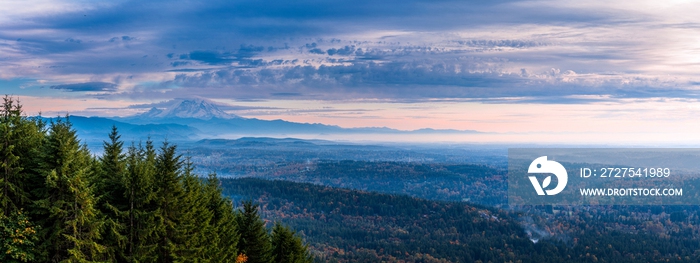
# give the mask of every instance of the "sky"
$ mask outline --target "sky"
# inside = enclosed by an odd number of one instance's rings
[[[490,134],[476,141],[567,142],[695,143],[700,141],[700,31],[700,1],[463,1],[449,0],[323,1],[319,0],[133,1],[6,1],[0,5],[0,92],[20,98],[27,114],[57,115],[67,113],[86,116],[128,116],[147,110],[146,106],[178,98],[207,98],[225,105],[228,112],[244,117],[330,124],[345,127],[387,127],[406,130],[425,128],[475,130]]]

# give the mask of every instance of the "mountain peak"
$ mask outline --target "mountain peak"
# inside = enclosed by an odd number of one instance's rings
[[[226,119],[239,118],[237,115],[229,114],[220,109],[216,103],[209,100],[196,98],[198,99],[175,99],[162,104],[165,107],[159,108],[153,107],[148,111],[137,116],[143,118],[192,118],[208,120],[214,118]]]

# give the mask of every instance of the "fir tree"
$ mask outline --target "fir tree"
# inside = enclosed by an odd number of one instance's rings
[[[53,120],[47,129],[41,117],[29,118],[22,116],[21,104],[6,96],[0,110],[0,221],[0,252],[0,262],[236,262],[244,258],[247,262],[271,262],[273,255],[269,235],[255,205],[250,202],[244,203],[242,212],[236,211],[228,198],[223,197],[219,181],[213,173],[205,181],[193,173],[193,165],[189,158],[183,163],[174,146],[165,141],[158,154],[149,138],[144,147],[132,145],[125,154],[117,129],[113,127],[104,145],[104,154],[98,159],[93,158],[85,145],[81,144],[68,118]],[[291,248],[302,246],[291,233]]]
[[[99,185],[104,195],[103,201],[107,204],[125,206],[124,195],[124,186],[123,181],[126,168],[125,155],[123,152],[123,143],[120,139],[120,136],[117,129],[114,125],[108,136],[110,141],[104,141],[103,144],[104,153],[100,159],[101,176],[98,180],[100,181]]]
[[[236,215],[236,221],[239,228],[240,238],[238,245],[239,253],[245,254],[248,258],[248,263],[268,263],[272,262],[272,249],[268,232],[265,227],[265,223],[260,217],[258,213],[258,205],[251,202],[253,201],[244,201],[242,204],[243,210]]]
[[[0,216],[4,232],[0,240],[5,241],[0,251],[6,252],[0,258],[0,262],[24,262],[34,260],[36,254],[40,254],[34,243],[39,239],[35,230],[33,220],[27,217],[27,210],[31,211],[32,199],[31,191],[39,184],[33,182],[44,182],[37,169],[39,162],[37,158],[44,136],[43,123],[39,118],[28,118],[23,115],[22,107],[18,101],[6,95],[0,108]]]
[[[22,167],[18,167],[19,159],[15,152],[17,137],[17,133],[16,128],[21,121],[20,108],[15,104],[11,98],[5,95],[3,104],[0,110],[0,167],[1,171],[0,186],[0,206],[2,209],[2,214],[6,216],[19,209],[20,205],[17,201],[21,202],[27,199],[27,194],[23,192],[20,184],[19,172]]]
[[[313,258],[309,255],[307,246],[303,245],[302,238],[295,236],[294,232],[289,228],[278,223],[276,223],[273,228],[271,236],[272,251],[274,258],[273,262],[278,263],[309,263],[313,262]]]
[[[239,235],[235,220],[235,211],[231,200],[222,196],[222,190],[220,186],[220,182],[215,174],[211,173],[207,179],[206,192],[208,203],[207,208],[213,212],[212,223],[216,229],[212,234],[216,236],[215,243],[209,249],[209,253],[216,256],[211,258],[212,262],[222,263],[229,262],[235,262],[238,255],[237,244],[238,246]]]
[[[42,247],[46,253],[47,259],[56,262],[86,262],[102,260],[106,247],[99,243],[103,222],[98,211],[95,206],[96,202],[90,177],[90,167],[93,163],[86,147],[80,143],[69,121],[59,120],[51,124],[49,133],[43,150],[42,161],[45,178],[46,197],[37,201],[36,204],[43,216],[41,223],[43,229],[40,236],[43,241]]]
[[[31,189],[35,186],[28,181],[32,172],[36,171],[36,157],[43,138],[43,125],[40,121],[36,121],[23,116],[22,108],[19,102],[8,96],[4,96],[0,112],[0,212],[7,216],[28,207],[31,202]]]
[[[127,168],[125,184],[126,194],[128,201],[128,208],[127,212],[128,222],[126,227],[128,240],[125,253],[127,262],[155,262],[157,258],[157,230],[153,227],[155,224],[155,206],[151,203],[155,198],[155,192],[153,187],[155,170],[156,154],[152,141],[149,139],[146,143],[145,149],[140,143],[137,148],[135,145],[129,147],[126,160],[127,164]]]
[[[154,196],[154,203],[156,207],[154,227],[157,234],[152,237],[157,238],[157,246],[158,262],[163,262],[165,263],[174,261],[172,252],[175,250],[175,241],[178,224],[177,220],[182,212],[179,208],[178,203],[183,196],[183,190],[180,181],[182,177],[181,172],[182,165],[181,156],[176,153],[176,146],[169,144],[166,140],[163,145],[155,163],[156,170],[154,184],[155,195]]]
[[[188,262],[196,259],[209,260],[209,257],[216,256],[209,254],[207,249],[212,246],[217,244],[217,236],[214,234],[215,230],[211,223],[213,216],[212,210],[207,209],[208,201],[202,181],[193,173],[193,165],[189,156],[184,163],[184,167],[182,179],[183,193],[182,200],[178,203],[179,208],[182,212],[177,219],[178,225],[176,234],[177,244],[174,248],[173,254],[176,260],[182,262]]]
[[[120,139],[116,126],[112,126],[112,129],[108,136],[110,141],[103,141],[103,146],[104,152],[100,159],[99,166],[95,180],[97,188],[97,192],[100,196],[100,203],[99,207],[102,214],[106,216],[105,221],[104,242],[108,247],[108,253],[110,260],[115,261],[118,257],[122,262],[125,256],[124,251],[127,242],[127,238],[124,232],[127,224],[128,208],[128,201],[125,197],[126,191],[125,186],[125,176],[126,168],[125,155],[123,152],[123,143]]]

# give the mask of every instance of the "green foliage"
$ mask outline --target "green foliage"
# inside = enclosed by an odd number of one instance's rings
[[[21,168],[18,167],[19,159],[15,152],[16,142],[20,139],[17,135],[17,130],[13,128],[22,124],[21,107],[14,103],[12,99],[6,96],[0,112],[0,172],[2,176],[0,179],[0,205],[3,209],[3,214],[7,215],[14,211],[18,210],[21,205],[13,201],[15,200],[22,201],[27,199],[26,193],[23,192],[20,185],[19,173]]]
[[[8,216],[0,214],[0,262],[6,262],[10,263],[19,262],[33,262],[35,259],[35,244],[38,240],[37,234],[35,229],[29,221],[27,216],[20,211],[19,211]]]
[[[126,246],[127,238],[125,231],[127,223],[128,209],[128,200],[125,196],[126,192],[125,186],[126,174],[126,158],[123,152],[123,142],[120,141],[120,136],[115,125],[109,135],[109,141],[103,142],[104,148],[104,152],[102,156],[99,160],[96,173],[98,178],[95,178],[96,186],[100,201],[99,209],[104,216],[104,243],[108,248],[107,253],[108,257],[111,261],[124,260],[126,256],[122,252]]]
[[[313,262],[313,258],[309,255],[307,246],[303,245],[301,237],[295,236],[295,232],[278,222],[274,226],[272,230],[271,241],[272,239],[272,251],[274,258],[273,262],[278,263],[309,263]]]
[[[213,217],[211,223],[214,227],[214,231],[210,236],[212,244],[209,248],[208,252],[211,257],[211,263],[219,262],[221,263],[230,262],[235,262],[238,255],[237,245],[240,237],[238,233],[238,228],[235,219],[235,211],[233,207],[233,203],[229,199],[222,196],[222,190],[220,186],[220,182],[215,174],[210,174],[206,182],[206,187],[205,194],[208,201],[207,208],[209,211],[213,211]]]
[[[176,153],[176,146],[168,143],[164,142],[161,148],[161,152],[158,156],[155,163],[156,171],[154,183],[155,197],[153,201],[156,208],[155,213],[155,223],[153,226],[156,232],[157,241],[157,253],[159,257],[159,262],[174,262],[173,258],[176,244],[176,237],[178,229],[178,220],[184,211],[178,205],[184,194],[184,190],[181,184],[182,172],[181,170],[182,166],[181,156]]]
[[[43,243],[41,248],[45,250],[49,260],[56,261],[76,262],[95,261],[102,260],[106,249],[100,242],[104,222],[99,211],[96,207],[97,199],[94,194],[94,187],[91,181],[91,167],[94,163],[86,147],[81,145],[69,121],[59,121],[51,124],[42,155],[46,194],[43,198],[36,201],[36,205],[41,218],[39,222],[43,228],[40,234]]]
[[[129,206],[127,212],[126,234],[128,238],[127,247],[124,253],[127,262],[154,262],[158,259],[155,252],[157,248],[157,234],[152,226],[155,224],[155,211],[154,206],[150,203],[155,199],[154,188],[155,168],[156,152],[150,139],[144,148],[142,144],[129,146],[126,160],[127,166],[126,177],[124,181],[125,193],[125,198],[128,202]]]
[[[183,190],[182,200],[177,205],[180,212],[177,221],[177,226],[174,238],[176,240],[172,252],[174,260],[184,262],[191,258],[208,259],[213,255],[209,254],[208,248],[211,243],[216,244],[218,237],[214,234],[215,230],[213,223],[212,225],[213,212],[206,207],[208,203],[205,186],[199,178],[192,174],[193,167],[191,162],[186,159],[181,181]]]
[[[27,262],[35,260],[37,253],[36,244],[39,239],[33,223],[27,216],[24,211],[32,205],[31,191],[34,187],[33,181],[40,177],[37,170],[40,147],[43,141],[44,125],[41,121],[23,116],[22,108],[18,101],[9,96],[5,96],[0,111],[0,221],[2,233],[0,240],[0,262]]]
[[[194,164],[188,159],[183,161],[175,146],[165,142],[158,152],[149,139],[144,145],[133,143],[124,153],[124,145],[115,126],[109,133],[102,156],[95,158],[79,140],[69,118],[58,118],[47,127],[40,117],[30,118],[23,116],[20,103],[6,95],[0,110],[0,262],[231,262],[248,257],[248,262],[271,262],[271,242],[263,221],[257,213],[257,206],[248,203],[248,210],[241,212],[235,210],[231,200],[222,196],[220,182],[214,174],[204,179],[193,173]],[[250,256],[239,254],[239,244],[245,244]],[[242,236],[243,232],[250,242],[239,242]],[[238,214],[243,224],[238,226]]]
[[[258,205],[251,202],[253,201],[244,201],[242,204],[242,211],[236,215],[236,221],[239,227],[240,238],[237,249],[248,257],[248,263],[269,263],[273,261],[272,249],[270,241],[270,237],[265,227],[265,223],[260,217],[258,213]]]
[[[519,211],[499,210],[457,202],[433,201],[402,195],[394,195],[335,188],[305,183],[296,183],[285,181],[270,181],[252,178],[222,180],[222,187],[226,195],[255,200],[265,207],[262,216],[270,220],[277,220],[299,231],[299,235],[304,237],[320,262],[330,261],[343,262],[479,262],[569,262],[698,262],[700,258],[700,246],[697,227],[674,224],[670,219],[680,217],[680,213],[686,214],[680,221],[698,223],[695,216],[689,216],[687,211],[698,206],[675,208],[679,213],[664,216],[663,207],[647,221],[637,222],[631,225],[640,228],[645,225],[653,225],[645,229],[660,231],[658,235],[643,231],[627,232],[613,229],[605,222],[613,219],[604,216],[618,212],[636,213],[654,209],[654,207],[613,207],[595,215],[594,211],[606,207],[581,207],[580,217],[575,213],[560,213],[567,221],[545,220],[542,227],[524,222],[523,213],[528,218],[532,215]],[[559,228],[573,230],[565,235],[539,239],[536,243],[530,240],[527,231],[552,231]],[[667,233],[663,232],[664,224],[671,227]]]
[[[272,180],[282,180],[320,184],[329,186],[395,194],[403,194],[428,199],[450,201],[461,201],[465,200],[474,203],[496,206],[506,204],[506,183],[505,179],[506,171],[483,165],[438,163],[433,162],[423,163],[415,163],[380,161],[357,161],[345,160],[339,161],[321,160],[312,163],[286,164],[274,164],[280,167],[269,168],[267,173],[256,176]]]
[[[124,180],[126,167],[125,156],[123,152],[123,142],[120,141],[120,136],[115,125],[109,135],[109,141],[103,142],[104,146],[104,152],[100,160],[100,171],[99,178],[97,179],[100,192],[103,197],[103,203],[122,210],[127,206],[123,194],[126,192],[124,188]]]
[[[2,214],[8,216],[20,210],[28,207],[30,203],[30,195],[32,183],[30,179],[36,170],[38,161],[36,161],[42,140],[44,131],[42,122],[23,116],[21,105],[11,97],[5,96],[0,111],[0,207]]]

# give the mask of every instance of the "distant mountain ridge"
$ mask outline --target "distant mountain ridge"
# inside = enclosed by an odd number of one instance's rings
[[[445,130],[428,128],[410,131],[405,131],[384,127],[343,128],[338,126],[315,123],[300,123],[281,120],[263,120],[252,118],[244,118],[221,110],[219,106],[225,106],[209,100],[196,98],[198,99],[177,99],[162,103],[158,107],[154,107],[144,113],[128,117],[115,119],[123,122],[142,125],[149,124],[177,124],[195,127],[210,136],[215,136],[231,134],[244,134],[248,136],[253,134],[268,135],[315,134],[467,134],[480,133],[473,130]]]
[[[323,138],[328,135],[346,135],[350,134],[363,135],[426,135],[431,136],[443,134],[458,135],[477,134],[481,132],[470,130],[444,130],[428,128],[410,131],[405,131],[384,127],[343,128],[339,126],[316,123],[300,123],[281,120],[264,120],[253,118],[244,118],[226,112],[219,107],[227,107],[207,99],[179,99],[170,101],[158,103],[147,112],[127,117],[115,117],[114,118],[71,116],[70,120],[83,139],[90,142],[100,142],[105,139],[112,125],[117,126],[126,141],[144,141],[149,138],[158,141],[167,139],[177,141],[195,141],[205,139],[213,139],[268,136],[279,138],[312,135],[317,138]],[[255,142],[245,142],[243,138],[238,144],[244,143],[253,144],[260,143],[258,138]],[[54,118],[44,118],[48,121]],[[304,142],[295,142],[301,144]]]
[[[64,118],[51,118],[41,117],[42,120],[47,123],[55,122],[61,119],[61,121],[70,121],[82,142],[88,144],[91,150],[97,153],[101,153],[102,149],[102,141],[108,140],[108,135],[113,125],[118,128],[121,138],[128,145],[141,142],[144,143],[149,139],[159,143],[165,140],[177,142],[190,141],[203,139],[202,135],[202,131],[191,126],[171,123],[165,124],[134,124],[107,118],[96,117],[70,116],[67,120]]]

